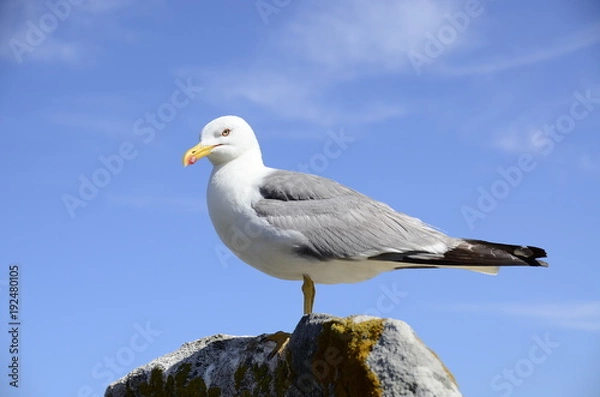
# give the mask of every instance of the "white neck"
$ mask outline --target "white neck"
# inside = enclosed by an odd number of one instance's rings
[[[233,160],[214,165],[211,176],[212,183],[238,186],[239,187],[257,184],[267,172],[268,168],[264,165],[260,149],[248,151]]]
[[[262,158],[262,154],[259,148],[255,148],[257,149],[247,151],[238,157],[232,160],[228,161],[220,161],[222,162],[213,161],[209,156],[209,159],[213,165],[213,174],[224,168],[231,168],[242,171],[245,168],[253,169],[257,169],[264,168],[264,164]]]
[[[243,155],[231,161],[222,163],[214,166],[207,189],[207,200],[210,216],[214,225],[222,225],[224,229],[215,226],[222,239],[228,238],[226,225],[230,225],[235,217],[244,214],[249,217],[252,212],[249,202],[259,201],[261,197],[258,187],[263,179],[272,170],[264,166],[260,152],[247,152]]]

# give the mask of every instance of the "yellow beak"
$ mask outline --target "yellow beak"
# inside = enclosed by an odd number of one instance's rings
[[[207,146],[200,143],[193,147],[186,152],[183,157],[183,163],[184,167],[193,164],[202,158],[209,155],[215,146]]]

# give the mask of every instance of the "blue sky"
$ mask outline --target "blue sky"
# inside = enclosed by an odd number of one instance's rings
[[[188,341],[218,333],[249,335],[293,329],[301,314],[300,284],[271,278],[236,260],[219,242],[206,212],[205,189],[210,170],[208,161],[186,169],[180,165],[183,152],[196,143],[201,126],[219,115],[236,114],[247,119],[258,135],[268,166],[309,171],[337,180],[438,227],[451,235],[541,246],[547,249],[551,268],[507,268],[496,277],[456,270],[394,272],[355,285],[319,286],[315,310],[341,316],[368,313],[407,321],[454,373],[465,396],[598,396],[600,356],[600,267],[596,254],[600,224],[600,7],[596,1],[390,1],[222,1],[204,5],[189,1],[23,1],[7,0],[0,7],[1,128],[2,218],[0,261],[1,319],[7,328],[9,265],[20,264],[21,388],[14,390],[3,373],[0,394],[12,396],[101,396],[107,383]],[[3,332],[0,347],[3,369],[8,365],[8,334]]]

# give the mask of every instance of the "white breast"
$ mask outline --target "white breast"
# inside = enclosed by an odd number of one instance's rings
[[[289,233],[281,232],[272,227],[264,220],[258,217],[252,207],[253,203],[262,199],[258,187],[264,176],[273,170],[263,166],[258,169],[250,169],[247,164],[235,161],[214,169],[208,186],[207,201],[210,216],[214,227],[224,244],[238,256],[241,260],[262,271],[276,277],[288,279],[302,279],[302,274],[289,275],[280,268],[290,261],[284,261],[283,257],[289,258],[289,252],[294,240]]]

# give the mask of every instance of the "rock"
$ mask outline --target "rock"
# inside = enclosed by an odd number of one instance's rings
[[[278,352],[273,337],[266,335],[255,337],[240,337],[216,335],[185,344],[178,350],[157,359],[133,371],[108,387],[105,397],[161,397],[266,396],[297,397],[320,396],[354,396],[365,397],[388,396],[449,397],[461,396],[454,378],[434,353],[426,347],[407,324],[397,320],[363,316],[340,318],[322,314],[313,314],[303,317],[287,343]]]

